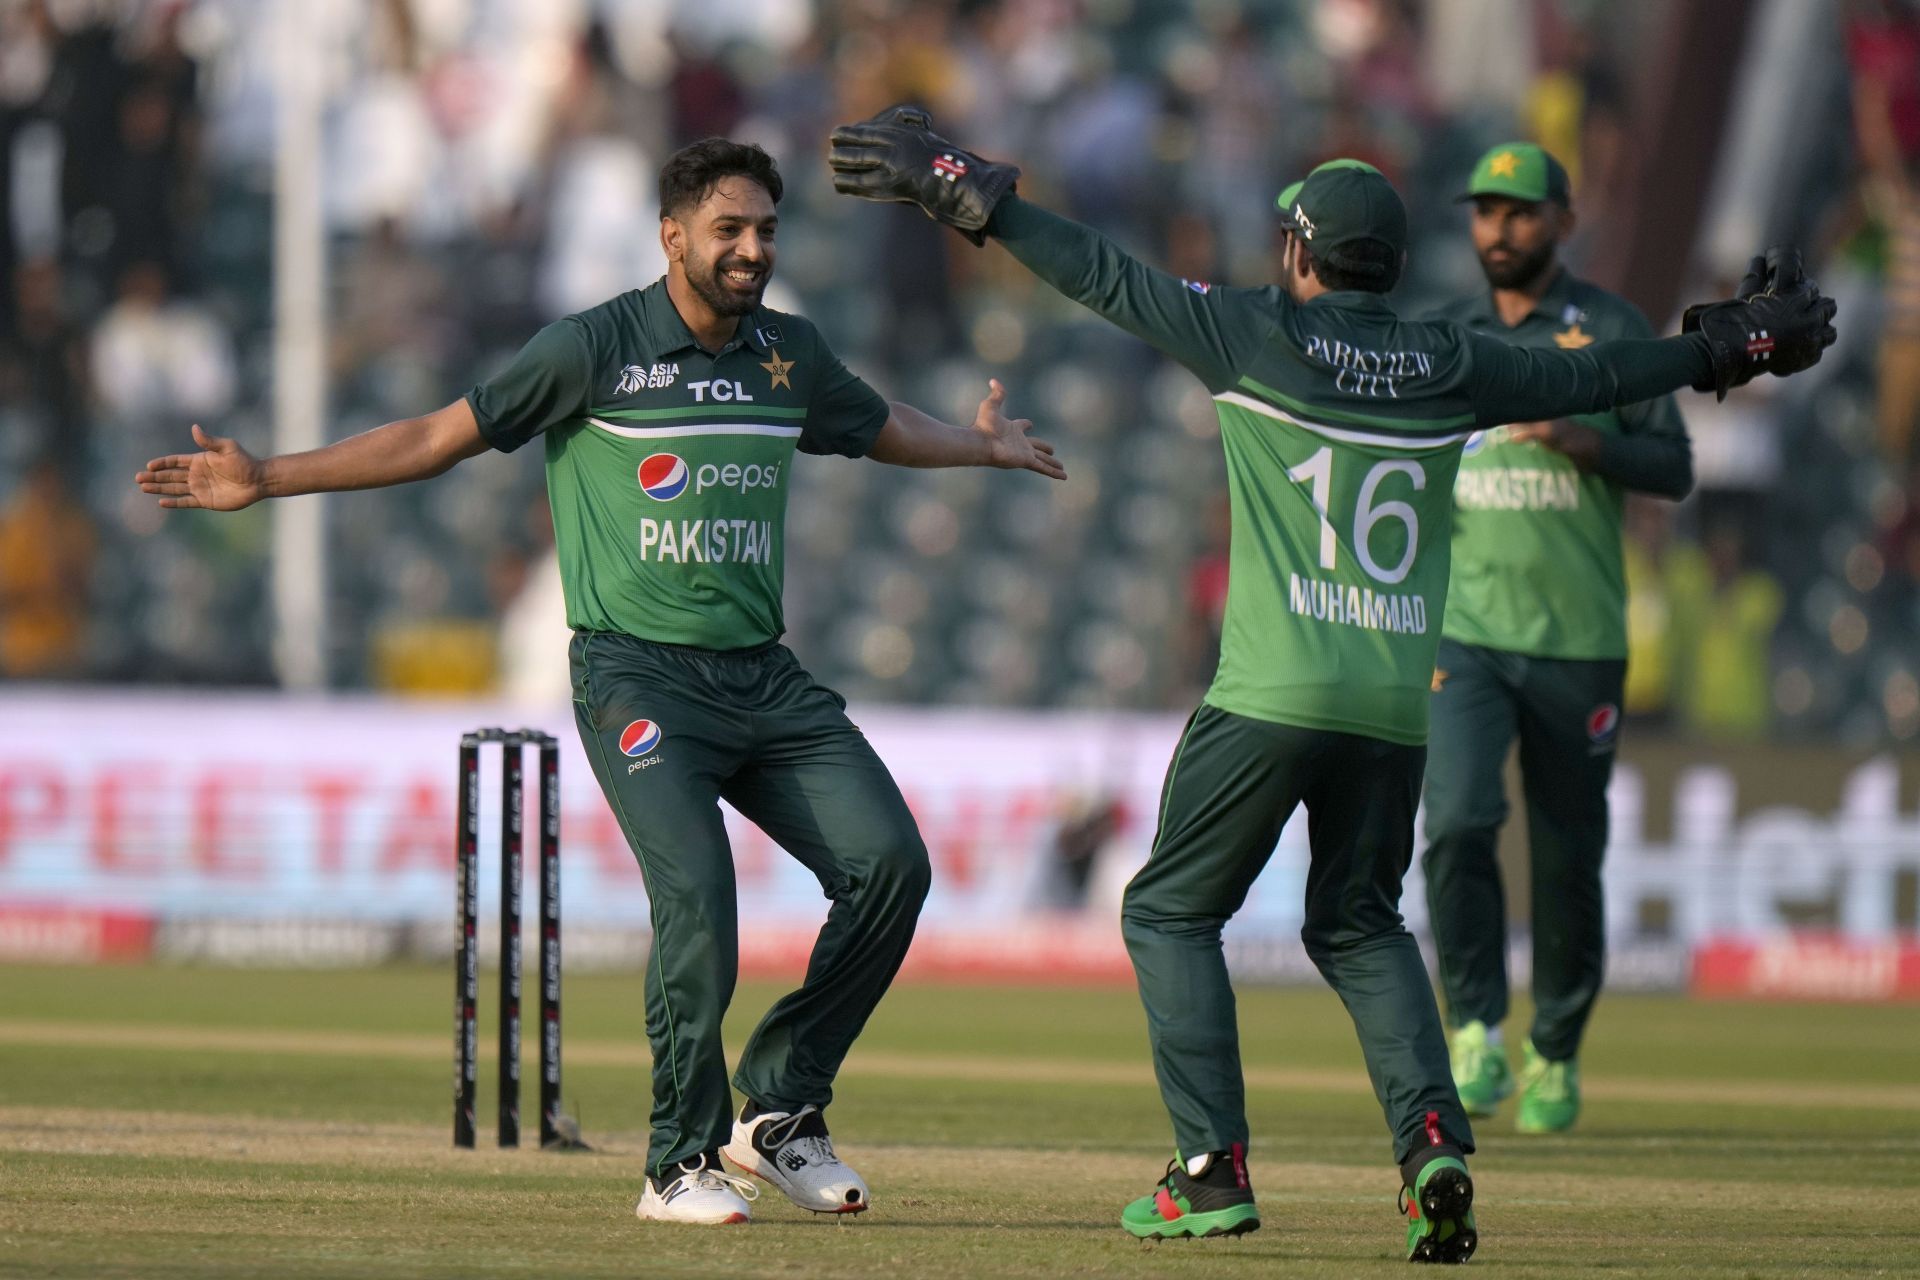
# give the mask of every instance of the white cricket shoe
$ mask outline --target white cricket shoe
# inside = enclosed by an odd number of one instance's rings
[[[638,1217],[645,1220],[714,1225],[750,1222],[751,1212],[748,1202],[758,1198],[758,1189],[750,1180],[727,1173],[711,1153],[702,1153],[673,1167],[665,1179],[649,1175],[635,1211]]]
[[[869,1190],[862,1177],[836,1157],[820,1110],[809,1104],[796,1113],[773,1111],[735,1120],[731,1141],[721,1152],[731,1163],[773,1184],[799,1207],[818,1213],[857,1214],[869,1208]]]

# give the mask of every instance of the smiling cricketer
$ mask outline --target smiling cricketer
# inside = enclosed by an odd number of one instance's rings
[[[428,478],[491,448],[509,452],[540,438],[566,600],[575,720],[596,777],[640,864],[651,908],[652,944],[645,979],[646,1026],[653,1059],[648,1176],[635,1210],[644,1220],[705,1224],[748,1222],[755,1184],[724,1169],[722,1157],[816,1213],[858,1213],[869,1207],[867,1184],[835,1154],[824,1118],[837,1070],[903,961],[931,880],[927,853],[899,789],[834,692],[817,682],[781,642],[786,488],[797,453],[841,455],[909,467],[992,466],[1065,479],[1050,447],[1000,412],[1005,392],[996,381],[970,426],[954,426],[882,397],[842,365],[809,321],[761,305],[774,262],[782,178],[759,147],[710,138],[675,153],[660,172],[660,237],[670,268],[664,279],[547,326],[501,371],[446,407],[305,453],[256,460],[232,441],[192,429],[201,452],[154,459],[135,479],[165,507],[237,510],[263,498],[383,486]],[[726,800],[814,873],[831,905],[800,987],[777,1002],[748,1039],[731,1082],[746,1100],[735,1116],[720,1032],[738,972],[734,869],[719,800]]]

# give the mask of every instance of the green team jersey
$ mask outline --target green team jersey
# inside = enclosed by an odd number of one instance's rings
[[[1622,341],[1569,352],[1516,348],[1449,322],[1402,322],[1378,294],[1339,291],[1297,305],[1279,288],[1226,288],[1182,280],[1144,266],[1092,231],[1011,196],[998,205],[987,230],[1043,281],[1181,361],[1214,393],[1227,460],[1233,518],[1221,661],[1205,701],[1226,711],[1265,720],[1419,745],[1425,741],[1434,657],[1445,620],[1453,489],[1463,447],[1473,431],[1489,425],[1598,410],[1666,393],[1710,373],[1710,356],[1698,334],[1677,340]]]
[[[699,347],[669,298],[664,280],[551,324],[536,334],[505,369],[467,393],[484,439],[508,452],[543,434],[549,496],[570,627],[618,632],[657,642],[723,650],[761,646],[783,634],[784,514],[794,452],[864,456],[888,418],[887,402],[840,363],[808,320],[763,308],[742,319],[734,338],[713,354]]]
[[[1469,437],[1454,487],[1453,566],[1444,626],[1448,639],[1534,656],[1564,659],[1619,659],[1627,657],[1621,518],[1625,490],[1643,490],[1679,498],[1692,486],[1691,457],[1683,421],[1671,396],[1574,418],[1604,435],[1598,469],[1583,473],[1564,455],[1538,444],[1509,442],[1504,424]],[[1595,341],[1654,336],[1642,314],[1628,301],[1561,271],[1528,315],[1510,329],[1499,316],[1490,291],[1452,305],[1436,314],[1514,345],[1578,351]]]

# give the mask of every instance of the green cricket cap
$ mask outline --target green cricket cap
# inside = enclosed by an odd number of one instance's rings
[[[1570,208],[1570,183],[1566,169],[1539,145],[1523,142],[1510,142],[1492,148],[1481,157],[1474,167],[1467,190],[1456,199],[1463,202],[1480,196],[1499,196],[1527,202],[1551,202]]]
[[[1364,161],[1345,157],[1329,160],[1315,167],[1310,173],[1339,169],[1352,169],[1376,174],[1380,171]],[[1283,214],[1289,213],[1304,184],[1303,179],[1294,182],[1283,188],[1276,198],[1276,208]]]
[[[1397,278],[1408,239],[1408,221],[1405,206],[1390,182],[1371,166],[1327,166],[1315,170],[1304,179],[1283,217],[1289,227],[1303,242],[1313,258],[1344,271],[1378,280],[1386,288]]]

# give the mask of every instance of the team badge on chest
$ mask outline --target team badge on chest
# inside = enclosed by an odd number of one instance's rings
[[[784,388],[791,389],[790,374],[798,361],[782,360],[777,347],[770,350],[771,360],[759,366],[770,374],[770,390]]]

